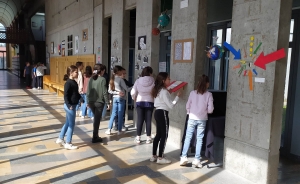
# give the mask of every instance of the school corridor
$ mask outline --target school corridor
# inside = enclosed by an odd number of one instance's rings
[[[0,183],[18,183],[22,184],[33,183],[99,183],[103,184],[126,183],[187,183],[191,184],[195,183],[242,184],[252,183],[240,177],[220,168],[211,168],[195,169],[190,166],[184,167],[179,167],[179,150],[169,146],[167,147],[166,156],[171,159],[173,163],[169,165],[158,165],[149,161],[152,150],[152,144],[145,144],[137,145],[133,142],[136,130],[132,127],[132,122],[127,122],[127,126],[131,126],[126,134],[120,136],[114,135],[108,136],[104,134],[108,124],[107,121],[101,122],[100,131],[100,136],[104,139],[103,143],[91,144],[92,128],[92,120],[77,118],[73,139],[73,144],[80,147],[78,150],[67,150],[54,143],[65,120],[65,113],[63,107],[63,97],[58,97],[55,93],[51,93],[45,90],[29,90],[24,88],[24,82],[14,75],[6,71],[0,71]]]

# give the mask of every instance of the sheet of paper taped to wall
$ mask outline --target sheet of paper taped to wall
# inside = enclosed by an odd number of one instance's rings
[[[181,81],[177,81],[175,82],[168,87],[167,89],[169,90],[174,88],[183,82]]]
[[[261,78],[255,77],[255,82],[260,83],[265,83],[265,78]]]

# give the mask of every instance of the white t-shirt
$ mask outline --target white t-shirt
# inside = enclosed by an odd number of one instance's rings
[[[44,74],[44,69],[48,69],[47,68],[46,66],[38,66],[36,69],[36,75],[39,76],[43,76]]]

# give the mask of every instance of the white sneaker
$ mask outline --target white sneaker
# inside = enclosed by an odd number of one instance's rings
[[[157,159],[157,164],[169,164],[173,161],[166,159],[168,158],[163,157],[162,159]]]
[[[195,159],[194,159],[192,163],[192,167],[193,166],[197,168],[202,168],[203,166],[200,161],[201,160]]]
[[[83,119],[86,117],[82,116],[80,117]]]
[[[94,120],[94,117],[91,117],[91,120]]]
[[[150,159],[151,162],[156,162],[157,161],[157,157],[152,156]]]
[[[82,112],[80,110],[79,115],[80,116],[82,116]]]
[[[33,90],[37,90],[37,88],[32,88]]]
[[[78,147],[76,146],[71,145],[73,144],[66,143],[64,146],[65,149],[71,150],[78,149]]]
[[[152,141],[151,137],[147,137],[146,144],[148,144],[152,143]]]
[[[180,160],[180,166],[185,166],[188,162],[188,158],[186,157],[181,157]]]
[[[110,135],[111,135],[111,130],[109,128],[105,133],[105,134]]]
[[[141,143],[141,139],[140,136],[137,136],[134,141],[136,144],[140,144]]]
[[[62,139],[58,138],[56,141],[56,144],[59,144],[64,145],[65,143],[66,142]]]

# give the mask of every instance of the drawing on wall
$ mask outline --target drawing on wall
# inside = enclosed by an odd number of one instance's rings
[[[79,48],[79,36],[75,36],[75,54],[78,54]]]
[[[54,42],[51,42],[50,49],[51,47],[51,54],[54,54]]]
[[[145,55],[143,59],[143,63],[148,63],[148,56]]]
[[[88,40],[88,29],[84,29],[82,32],[82,41],[84,41]]]
[[[183,60],[191,60],[191,56],[192,46],[192,42],[184,42],[184,49],[183,56]]]
[[[62,40],[61,45],[65,45],[65,40]]]
[[[114,49],[118,49],[118,42],[119,41],[115,40],[114,39],[113,46]]]
[[[61,53],[62,51],[62,56],[65,56],[65,48],[60,49],[62,50]]]
[[[87,51],[86,46],[84,46],[83,51],[84,52],[86,52]]]
[[[139,70],[140,67],[138,63],[136,63],[135,66],[135,70]]]
[[[61,55],[61,45],[59,43],[58,48],[58,54]]]
[[[140,61],[141,61],[141,57],[140,52],[137,57],[137,60]]]
[[[117,57],[112,56],[111,59],[111,65],[110,69],[113,71],[115,64],[115,63],[119,62],[118,61]]]
[[[142,36],[138,37],[138,50],[145,50],[146,48],[146,36]]]
[[[98,54],[102,53],[101,52],[101,47],[99,45],[98,50]]]

